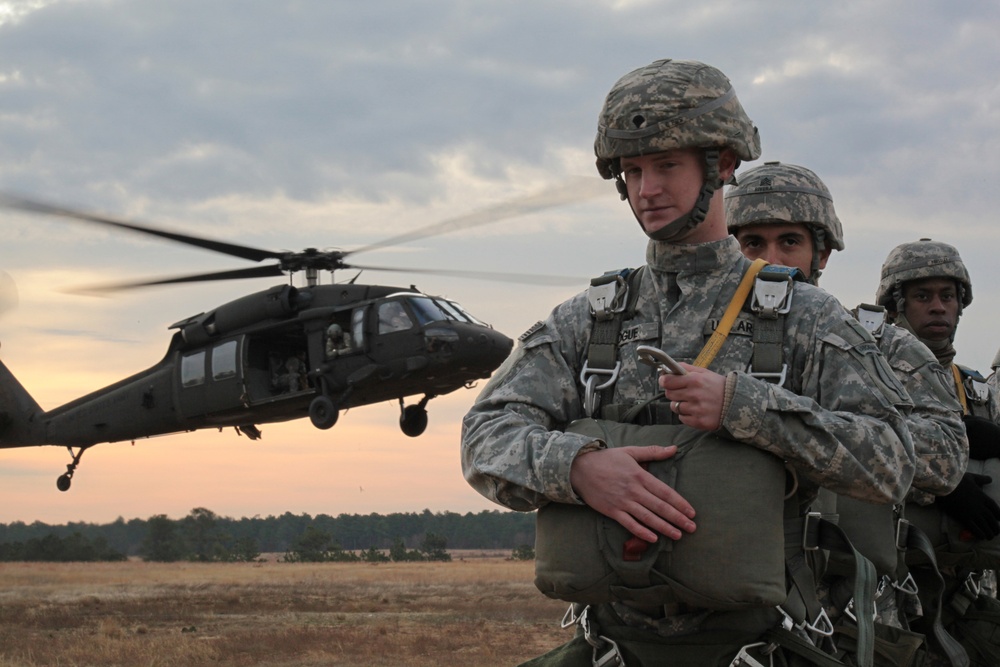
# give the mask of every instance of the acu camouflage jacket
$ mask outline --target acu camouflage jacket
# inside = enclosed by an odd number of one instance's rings
[[[733,439],[778,455],[796,469],[804,486],[825,486],[837,493],[876,503],[900,502],[907,491],[914,474],[914,451],[903,415],[910,410],[910,400],[869,334],[829,293],[804,283],[796,283],[790,312],[785,317],[782,360],[790,366],[783,388],[746,374],[752,351],[753,314],[744,310],[709,368],[721,374],[734,374],[735,394],[722,418],[722,430]],[[562,432],[569,422],[585,416],[579,377],[593,324],[585,292],[557,306],[546,321],[530,331],[488,383],[463,421],[462,464],[467,481],[485,496],[511,509],[529,511],[547,502],[581,503],[570,485],[570,467],[575,456],[592,441],[583,436]],[[694,245],[674,245],[650,240],[634,318],[624,323],[618,349],[623,368],[615,387],[615,402],[637,402],[659,394],[655,369],[638,362],[635,347],[642,343],[656,345],[681,362],[694,360],[720,320],[749,264],[732,236],[720,241]]]

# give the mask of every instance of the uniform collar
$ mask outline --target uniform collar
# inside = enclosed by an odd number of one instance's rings
[[[741,259],[745,259],[741,253],[738,241],[731,235],[721,240],[696,244],[674,244],[661,241],[650,240],[647,246],[646,261],[653,270],[674,273],[702,273],[724,268],[729,269]]]

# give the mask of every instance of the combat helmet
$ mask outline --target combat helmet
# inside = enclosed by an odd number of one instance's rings
[[[949,278],[955,280],[959,285],[960,310],[972,302],[972,288],[969,273],[956,248],[946,243],[933,241],[927,237],[918,241],[901,244],[891,251],[882,266],[880,281],[876,295],[876,302],[891,311],[903,313],[903,296],[902,287],[906,282],[931,278]]]
[[[832,195],[822,180],[812,170],[796,165],[770,161],[741,174],[738,184],[733,185],[725,194],[726,219],[729,232],[735,234],[740,227],[763,224],[805,224],[810,230],[813,240],[813,255],[810,270],[810,281],[815,283],[820,273],[819,265],[822,252],[828,249],[841,251],[845,248],[843,228],[835,210]]]
[[[627,191],[621,172],[620,159],[682,148],[704,148],[706,167],[705,181],[693,210],[650,235],[656,240],[669,240],[698,225],[706,216],[712,195],[723,184],[719,176],[718,163],[720,150],[729,146],[741,161],[758,159],[761,151],[758,131],[742,107],[728,78],[718,69],[700,62],[663,59],[629,73],[619,79],[608,94],[599,117],[595,146],[596,164],[599,174],[606,179],[614,179],[623,200],[627,199]]]

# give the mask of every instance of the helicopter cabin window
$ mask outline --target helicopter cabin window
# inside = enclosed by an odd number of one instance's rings
[[[365,307],[355,308],[352,315],[352,330],[354,341],[354,345],[359,349],[363,347],[364,341],[364,322],[366,309]]]
[[[400,301],[386,301],[378,305],[378,333],[381,334],[391,333],[410,329],[413,325],[411,318],[406,312]]]
[[[206,353],[203,351],[192,354],[183,356],[181,362],[181,376],[182,386],[186,388],[202,385],[205,381],[205,363]]]
[[[213,380],[222,380],[235,377],[237,373],[237,340],[226,342],[216,346],[212,351],[212,370]]]

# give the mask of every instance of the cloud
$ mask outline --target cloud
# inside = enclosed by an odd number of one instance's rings
[[[0,190],[266,250],[356,249],[436,223],[470,216],[581,176],[593,179],[601,197],[364,253],[358,263],[589,277],[643,262],[644,239],[611,184],[596,181],[592,149],[596,120],[605,93],[622,74],[662,57],[704,60],[725,71],[761,132],[764,156],[813,168],[830,188],[845,227],[847,250],[832,257],[822,282],[849,306],[872,299],[882,259],[896,245],[925,235],[955,243],[979,286],[958,333],[959,361],[985,370],[997,347],[993,324],[1000,297],[987,287],[1000,279],[994,186],[1000,176],[1000,42],[1000,5],[987,0],[945,4],[924,0],[869,3],[806,3],[795,0],[651,0],[464,2],[458,0],[339,2],[216,0],[56,0],[0,3]],[[168,343],[169,324],[270,285],[261,281],[155,289],[104,299],[70,297],[57,291],[69,286],[246,267],[247,263],[209,252],[88,225],[3,212],[0,266],[16,284],[20,303],[0,320],[3,359],[46,406],[73,398],[159,361]],[[454,298],[478,317],[514,337],[580,287],[521,285],[364,271],[359,281],[408,285]],[[282,513],[286,489],[276,489],[272,506],[255,499],[181,501],[177,513],[201,504],[230,515]],[[132,470],[151,497],[168,498],[175,490],[144,470]],[[125,448],[95,449],[80,473],[94,475]],[[449,420],[447,434],[428,434],[442,457],[455,454],[456,424]],[[78,478],[73,509],[58,510],[34,497],[39,512],[80,511],[92,501]],[[202,455],[219,441],[193,434],[162,441],[172,453],[187,436]],[[130,466],[125,461],[100,483],[110,497]],[[319,487],[345,462],[307,471]],[[163,457],[188,475],[190,449]],[[47,450],[30,453],[58,472],[66,463]],[[327,435],[357,444],[347,419]],[[468,394],[441,410],[451,421],[473,397]],[[445,510],[479,509],[470,491]],[[262,474],[272,483],[282,460],[277,455]],[[4,468],[18,463],[21,452],[3,451]],[[242,438],[229,456],[253,456]],[[450,485],[457,468],[441,472]],[[406,486],[403,475],[384,480]]]

